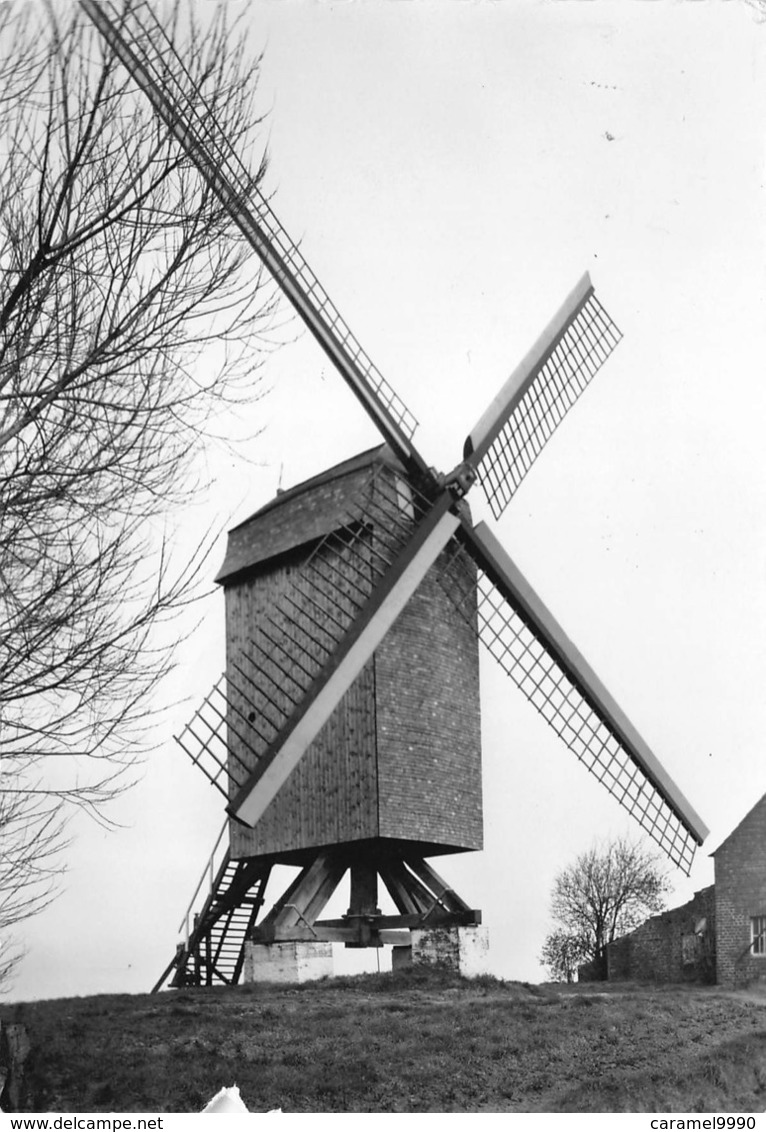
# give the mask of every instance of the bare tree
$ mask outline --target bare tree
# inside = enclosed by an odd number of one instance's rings
[[[17,939],[13,938],[13,929],[24,920],[42,911],[54,896],[57,880],[62,871],[61,858],[66,845],[65,828],[59,800],[54,797],[43,799],[35,795],[29,796],[15,792],[0,792],[0,926],[0,988],[5,989],[24,952]]]
[[[572,965],[572,953],[576,952],[578,962],[593,961],[602,971],[606,945],[635,927],[645,918],[662,910],[670,885],[659,858],[639,845],[621,838],[592,848],[556,877],[552,891],[551,912],[557,926],[546,938],[541,959],[555,977]]]
[[[170,620],[193,594],[200,557],[176,567],[166,532],[168,522],[200,484],[192,475],[200,443],[222,411],[260,396],[257,370],[269,341],[274,302],[240,234],[75,4],[11,2],[0,7],[0,427],[0,932],[47,901],[70,807],[96,811],[130,780],[129,768],[152,742],[151,694],[172,663]],[[246,161],[252,155],[258,122],[252,106],[259,60],[250,57],[244,30],[229,24],[226,3],[203,5],[198,18],[190,0],[175,0],[166,13],[168,34],[182,45],[185,62],[215,116]]]
[[[587,935],[581,932],[557,928],[549,933],[544,943],[540,957],[540,962],[547,967],[552,980],[570,983],[575,981],[579,967],[590,959],[591,945]]]

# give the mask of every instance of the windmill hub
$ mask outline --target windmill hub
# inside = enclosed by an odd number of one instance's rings
[[[467,460],[457,465],[448,475],[439,477],[440,481],[452,494],[456,499],[462,499],[475,484],[478,477],[477,470]]]

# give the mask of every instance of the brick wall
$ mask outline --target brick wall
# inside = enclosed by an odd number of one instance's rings
[[[713,982],[715,969],[715,935],[716,907],[714,886],[699,891],[687,904],[652,917],[632,932],[615,941],[607,947],[607,977],[611,980],[631,980],[661,982],[696,981]]]
[[[764,796],[714,854],[716,886],[716,911],[718,930],[717,963],[717,981],[724,985],[741,985],[756,979],[766,979],[766,956],[753,954],[751,943],[751,917],[766,916],[766,796]]]

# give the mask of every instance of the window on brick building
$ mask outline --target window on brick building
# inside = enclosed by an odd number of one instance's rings
[[[766,957],[766,915],[756,916],[751,918],[751,953],[755,955]]]

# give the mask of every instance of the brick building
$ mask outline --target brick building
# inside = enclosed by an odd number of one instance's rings
[[[607,978],[644,980],[657,982],[714,981],[722,985],[735,986],[766,978],[766,798],[765,794],[714,852],[715,884],[697,892],[692,900],[683,906],[652,917],[632,932],[608,945],[606,958]],[[583,967],[579,975],[583,979],[598,977],[595,971]]]
[[[716,907],[714,885],[696,892],[693,899],[683,906],[653,916],[633,931],[615,941],[607,947],[607,979],[629,979],[658,982],[678,982],[682,981],[713,982],[715,978],[715,939]]]
[[[738,985],[766,977],[766,795],[764,795],[712,855],[715,863],[715,891],[717,934],[717,982],[726,985]]]

